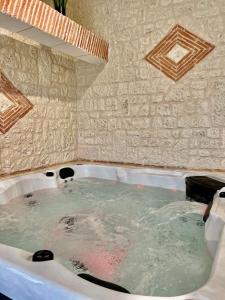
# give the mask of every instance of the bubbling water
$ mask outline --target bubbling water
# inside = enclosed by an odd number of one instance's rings
[[[13,200],[9,203],[1,206],[0,217],[0,242],[32,252],[45,248],[53,251],[57,260],[74,273],[88,273],[104,280],[108,280],[123,286],[133,293],[145,295],[162,296],[173,296],[183,294],[199,288],[208,280],[211,269],[212,260],[208,252],[204,237],[204,224],[201,219],[205,206],[201,204],[187,201],[183,192],[139,185],[130,185],[107,180],[88,178],[68,183],[61,188],[36,192],[28,197],[21,197]]]

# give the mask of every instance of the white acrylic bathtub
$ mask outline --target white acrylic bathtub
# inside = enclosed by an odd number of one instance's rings
[[[0,244],[0,292],[15,300],[45,300],[49,299],[53,300],[83,300],[87,299],[98,300],[161,300],[165,299],[178,300],[225,300],[225,231],[224,227],[225,219],[225,199],[219,198],[219,192],[217,192],[211,212],[205,228],[205,236],[209,250],[214,257],[214,261],[210,277],[207,283],[202,287],[195,291],[185,295],[174,297],[154,297],[125,294],[107,289],[91,283],[75,275],[68,270],[56,261],[39,262],[37,263],[31,261],[31,253],[15,248]],[[75,172],[74,179],[84,177],[92,177],[115,180],[131,184],[140,184],[184,191],[185,189],[185,177],[194,174],[154,169],[137,169],[97,165],[74,165],[70,166]],[[46,177],[45,172],[16,177],[0,181],[0,205],[6,203],[13,198],[39,190],[50,188],[55,188],[63,181],[58,177],[59,169],[51,170],[54,173],[52,177]]]

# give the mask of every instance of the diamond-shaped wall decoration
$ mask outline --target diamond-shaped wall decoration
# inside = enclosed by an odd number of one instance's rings
[[[205,41],[187,30],[180,25],[176,25],[163,39],[155,48],[146,55],[145,59],[150,63],[160,70],[166,75],[175,81],[179,80],[182,77],[191,69],[204,58],[207,54],[213,50],[215,46]]]
[[[0,132],[5,133],[20,119],[30,110],[33,106],[30,102],[19,90],[15,88],[11,82],[5,77],[3,73],[0,73]]]

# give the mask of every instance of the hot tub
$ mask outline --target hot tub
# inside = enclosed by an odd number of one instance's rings
[[[139,300],[140,299],[161,299],[206,300],[225,299],[224,273],[225,263],[225,232],[224,228],[225,212],[225,200],[220,196],[220,192],[225,191],[225,187],[215,195],[214,203],[205,227],[205,236],[206,244],[210,253],[213,258],[213,264],[209,278],[205,284],[194,291],[178,296],[166,296],[161,297],[149,296],[144,296],[133,294],[126,294],[108,289],[89,282],[77,276],[60,263],[57,259],[49,261],[39,262],[32,262],[31,258],[32,253],[19,249],[20,247],[12,247],[5,244],[0,244],[0,292],[15,300],[38,299],[91,299],[95,300],[112,299],[124,300],[133,299]],[[97,188],[98,180],[109,180],[110,184],[122,183],[129,184],[136,188],[135,195],[139,195],[146,187],[162,188],[177,193],[185,191],[185,177],[193,174],[187,173],[161,170],[159,169],[131,168],[97,165],[74,165],[69,167],[74,171],[64,176],[60,175],[61,168],[33,174],[16,177],[0,181],[0,205],[4,206],[10,204],[12,200],[25,195],[31,206],[36,204],[28,199],[33,193],[37,193],[51,189],[53,192],[59,188],[69,188],[71,181],[75,182],[81,179],[89,178],[93,179],[93,183]],[[97,226],[93,219],[86,219],[85,213],[80,213],[78,217],[80,218],[85,226]],[[63,218],[61,223],[66,224],[66,230],[71,229],[68,219]],[[120,238],[120,233],[116,236],[117,240],[126,247],[127,241]],[[163,223],[157,224],[157,228],[165,225],[166,220],[163,219]],[[120,251],[116,258],[122,260],[123,256]],[[82,186],[78,188],[84,193],[86,189]],[[53,232],[52,236],[56,235],[61,231]],[[47,245],[52,245],[52,239],[50,235],[49,239],[51,243]],[[188,221],[182,216],[185,222]],[[60,239],[59,243],[63,243]]]

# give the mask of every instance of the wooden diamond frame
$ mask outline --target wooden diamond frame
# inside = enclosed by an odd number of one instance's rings
[[[182,77],[213,50],[215,46],[205,41],[187,30],[180,25],[176,25],[163,39],[155,48],[146,55],[145,59],[150,63],[160,70],[167,76],[175,81],[177,81]],[[166,56],[172,49],[176,44],[178,44],[189,51],[178,63]]]
[[[33,106],[27,98],[16,88],[13,85],[5,76],[3,73],[0,73],[0,92],[2,93],[12,102],[12,106],[11,106],[4,111],[0,113],[0,132],[5,133],[20,119],[30,110]]]

